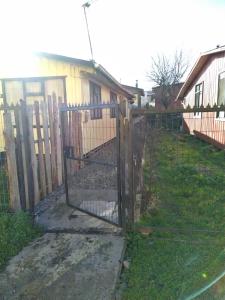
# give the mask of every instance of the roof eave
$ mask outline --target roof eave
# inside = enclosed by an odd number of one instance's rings
[[[204,67],[206,62],[214,55],[216,55],[225,51],[224,47],[223,49],[214,49],[214,51],[212,51],[206,52],[200,55],[187,77],[187,78],[184,84],[178,94],[176,100],[183,100],[187,93],[189,89],[192,84]],[[196,70],[198,66],[199,66],[199,68],[200,69]],[[200,63],[200,66],[199,65]]]
[[[96,71],[97,71],[101,72],[104,76],[108,78],[108,80],[112,81],[123,93],[125,93],[128,98],[133,98],[133,94],[132,94],[129,92],[124,88],[123,87],[107,70],[102,66],[100,65],[96,65],[95,67]]]
[[[55,54],[46,52],[35,52],[35,55],[42,57],[48,58],[51,59],[58,60],[66,62],[75,64],[80,65],[91,67],[94,67],[94,62],[91,60],[86,60],[74,58],[62,55]]]

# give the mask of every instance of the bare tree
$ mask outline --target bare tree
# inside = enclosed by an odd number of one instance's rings
[[[174,87],[176,84],[180,83],[187,70],[189,65],[187,60],[184,57],[183,50],[178,50],[180,51],[176,51],[172,59],[170,57],[163,55],[159,55],[155,58],[152,57],[152,64],[151,71],[147,75],[148,79],[156,84],[160,87],[159,90],[160,95],[157,96],[161,100],[161,104],[167,109],[173,99],[175,90]]]

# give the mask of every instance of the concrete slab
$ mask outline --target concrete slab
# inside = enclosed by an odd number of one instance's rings
[[[10,260],[8,266],[4,272],[0,273],[0,299],[4,300],[25,299],[23,300],[42,299],[52,299],[57,300],[65,299],[88,300],[106,300],[111,299],[120,265],[119,261],[124,247],[124,239],[120,236],[106,235],[59,234],[49,233],[43,236],[24,248],[20,254]]]
[[[94,201],[99,200],[97,201],[112,202],[116,202],[118,197],[118,191],[114,189],[91,189],[87,189],[77,188],[75,185],[72,189],[72,187],[69,188],[69,192],[70,200],[72,203],[79,203],[83,201],[89,200],[90,201]]]
[[[39,225],[43,226],[46,231],[57,231],[61,232],[65,231],[69,232],[78,231],[82,232],[96,231],[116,233],[120,233],[121,229],[116,226],[110,224],[73,208],[67,206],[65,202],[65,195],[61,195],[57,200],[52,199],[47,199],[39,203],[39,205],[36,209],[36,216],[35,220]],[[118,216],[116,213],[114,219]]]
[[[6,269],[0,273],[0,300],[14,300],[18,299],[23,300],[59,300],[63,299],[90,300],[110,300],[116,284],[117,277],[121,267],[120,262],[124,246],[124,239],[121,235],[121,229],[117,227],[66,205],[65,194],[59,193],[40,202],[35,209],[35,220],[38,224],[43,226],[47,233],[27,246],[15,257],[11,259]],[[107,202],[109,206],[108,209],[115,209],[115,203]]]

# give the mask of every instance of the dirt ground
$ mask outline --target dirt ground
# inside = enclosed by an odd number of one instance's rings
[[[95,152],[89,154],[87,158],[91,160],[100,162],[100,164],[92,162],[90,163],[84,163],[81,169],[75,172],[73,176],[69,178],[69,183],[71,188],[74,186],[85,189],[117,189],[117,185],[116,154],[116,140],[113,140]],[[115,166],[108,165],[106,164],[111,164]],[[105,163],[106,165],[101,164],[101,163]]]

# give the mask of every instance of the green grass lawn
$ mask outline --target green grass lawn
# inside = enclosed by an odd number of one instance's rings
[[[40,228],[32,225],[32,221],[30,215],[24,212],[14,213],[9,213],[9,198],[8,181],[5,163],[0,166],[0,271],[4,268],[8,260],[13,256],[19,253],[22,248],[35,238],[41,235],[42,232]]]
[[[223,151],[217,150],[212,146],[197,139],[192,136],[166,131],[157,131],[155,140],[148,139],[145,151],[145,163],[144,174],[145,186],[150,198],[150,205],[148,211],[136,226],[145,226],[153,228],[153,233],[147,237],[135,232],[128,234],[127,259],[131,262],[130,266],[122,275],[122,285],[125,286],[122,300],[139,300],[158,299],[163,300],[192,299],[191,295],[210,284],[215,279],[225,270],[225,155]],[[225,299],[220,295],[225,295],[225,284],[223,279],[195,299]]]
[[[41,229],[37,227],[32,225],[31,219],[28,213],[21,212],[14,214],[5,213],[1,212],[0,215],[0,270],[5,266],[10,257],[14,256],[19,253],[19,251],[31,241],[35,238],[41,235]]]

